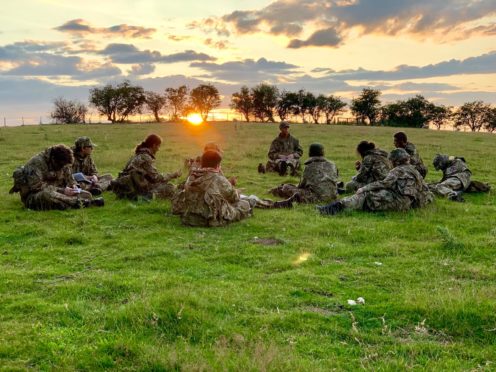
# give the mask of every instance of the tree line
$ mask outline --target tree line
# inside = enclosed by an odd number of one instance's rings
[[[330,124],[346,111],[347,105],[357,124],[396,126],[418,128],[433,126],[438,129],[447,124],[452,124],[455,128],[466,127],[475,132],[484,129],[491,132],[496,131],[496,108],[481,101],[468,102],[457,108],[433,103],[420,95],[404,100],[383,104],[380,99],[382,93],[378,90],[370,88],[363,89],[358,97],[353,98],[348,105],[340,96],[316,94],[302,89],[295,92],[280,90],[274,85],[262,83],[250,88],[243,85],[238,92],[232,93],[230,108],[240,114],[246,121],[275,122],[277,116],[279,120],[292,120],[316,124],[323,123]],[[163,93],[148,91],[138,85],[133,85],[127,80],[119,84],[108,84],[102,87],[96,87],[90,90],[89,103],[101,116],[105,116],[112,123],[126,122],[130,116],[146,112],[153,113],[156,122],[163,122],[162,114],[168,110],[169,120],[176,121],[191,113],[199,113],[206,122],[210,112],[221,105],[221,98],[218,89],[211,84],[202,84],[190,90],[184,85],[177,88],[166,88]],[[54,109],[50,116],[58,123],[85,123],[88,107],[80,102],[59,98],[54,101]]]

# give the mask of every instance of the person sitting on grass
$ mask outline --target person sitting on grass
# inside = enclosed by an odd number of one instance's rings
[[[72,174],[71,166],[74,160],[73,154],[70,148],[64,145],[60,144],[48,148],[33,157],[22,167],[16,169],[13,175],[14,181],[14,185],[9,192],[12,193],[20,192],[21,200],[25,207],[34,210],[50,210],[54,209],[58,210],[75,209],[92,206],[103,206],[104,202],[103,198],[99,198],[93,199],[91,193],[78,188]]]
[[[398,132],[393,135],[394,140],[394,144],[395,148],[401,148],[405,149],[410,156],[410,164],[414,166],[419,172],[425,180],[427,173],[427,168],[424,164],[414,144],[408,141],[407,135],[403,132]]]
[[[324,146],[318,143],[312,143],[309,148],[309,158],[305,163],[305,167],[301,181],[298,185],[288,184],[283,184],[270,190],[273,195],[287,198],[298,194],[298,201],[305,203],[330,202],[336,199],[338,194],[338,170],[335,164],[324,157]]]
[[[391,164],[388,158],[388,153],[380,149],[376,148],[374,142],[361,141],[356,148],[357,153],[361,156],[362,160],[355,163],[355,167],[358,172],[355,176],[353,176],[351,181],[346,184],[346,192],[354,192],[358,189],[370,183],[384,179],[391,169]]]
[[[151,134],[135,148],[135,154],[128,162],[125,167],[116,180],[112,181],[111,186],[112,191],[120,198],[125,198],[133,200],[140,198],[147,200],[155,198],[169,199],[176,193],[176,187],[168,181],[179,177],[182,173],[180,170],[173,173],[164,175],[158,172],[154,164],[156,154],[160,148],[162,141],[161,137],[155,134]]]
[[[410,157],[404,149],[399,148],[394,150],[390,153],[389,158],[394,167],[383,180],[372,182],[358,189],[356,193],[351,196],[324,206],[317,206],[317,208],[322,215],[334,215],[346,209],[372,211],[405,211],[410,209],[423,207],[433,200],[433,196],[419,172],[409,162]]]

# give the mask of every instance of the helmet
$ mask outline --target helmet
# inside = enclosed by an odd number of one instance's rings
[[[399,164],[403,164],[407,163],[410,159],[410,157],[406,150],[402,148],[397,148],[390,152],[389,157],[388,157],[391,162]]]
[[[94,147],[96,146],[91,140],[89,137],[84,136],[76,139],[75,143],[75,147],[78,149],[81,149],[85,147]]]
[[[318,143],[312,143],[309,148],[309,155],[310,157],[317,156],[323,156],[324,154],[324,147],[322,144]]]

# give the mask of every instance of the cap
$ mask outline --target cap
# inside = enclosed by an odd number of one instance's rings
[[[282,121],[279,125],[279,129],[288,128],[289,128],[289,123],[286,121]]]
[[[92,143],[91,139],[89,137],[83,136],[84,137],[79,137],[75,142],[76,149],[77,148],[92,147],[96,147],[96,144]]]

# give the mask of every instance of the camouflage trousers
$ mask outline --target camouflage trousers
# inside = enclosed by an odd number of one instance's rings
[[[48,187],[38,192],[29,194],[24,198],[22,200],[26,208],[34,210],[64,210],[74,208],[81,208],[83,199],[92,200],[92,195],[86,191],[81,191],[81,193],[76,196],[68,196],[60,192],[54,187]]]
[[[457,195],[457,191],[463,191],[463,185],[459,178],[451,177],[439,183],[429,184],[429,189],[437,195],[444,197],[451,197]]]
[[[135,200],[139,198],[152,199],[156,198],[163,199],[171,199],[175,195],[177,188],[173,184],[167,183],[160,183],[148,185],[147,190],[140,190],[135,184],[130,176],[126,175],[118,178],[112,182],[112,191],[116,194],[118,198]]]
[[[208,219],[203,216],[199,214],[193,213],[180,213],[177,209],[175,214],[180,214],[181,221],[184,225],[188,226],[201,227],[217,227],[224,226],[233,222],[239,221],[252,215],[252,206],[248,200],[240,200],[230,206],[234,207],[230,210],[229,218],[225,217],[220,220]]]
[[[314,203],[322,201],[314,193],[307,189],[299,188],[295,185],[291,184],[282,184],[274,188],[269,191],[272,195],[284,198],[289,198],[298,193],[300,194],[300,203]]]
[[[389,190],[382,189],[384,190],[369,191],[358,194],[342,199],[341,202],[346,209],[358,210],[381,211],[406,211],[412,207],[412,199],[406,196],[395,193]]]
[[[266,171],[279,172],[280,170],[280,165],[284,162],[287,164],[288,168],[293,168],[295,171],[300,169],[300,160],[298,159],[291,159],[287,160],[279,159],[273,160],[269,159],[266,165]]]
[[[262,199],[255,195],[251,195],[247,196],[247,195],[240,194],[240,199],[248,201],[251,207],[254,208],[265,209],[269,209],[273,207],[274,203],[274,201],[267,199]]]
[[[83,182],[80,186],[82,189],[88,191],[95,187],[101,189],[101,191],[106,191],[109,187],[112,181],[112,177],[110,174],[106,174],[98,177],[98,182],[89,184]]]

